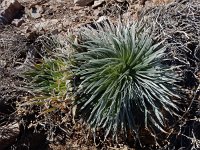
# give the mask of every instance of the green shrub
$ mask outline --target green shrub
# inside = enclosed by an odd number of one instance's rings
[[[66,53],[67,50],[63,48],[61,44],[55,39],[51,37],[50,38],[43,36],[40,40],[42,44],[42,50],[41,59],[36,63],[32,63],[28,69],[20,75],[23,77],[25,82],[24,87],[25,90],[32,94],[22,100],[18,107],[29,106],[40,106],[41,113],[48,112],[46,113],[56,110],[60,110],[65,107],[64,105],[72,102],[72,84],[71,86],[72,73],[70,70],[70,62]]]
[[[29,127],[30,128],[34,127],[38,132],[44,132],[47,136],[47,140],[54,141],[62,134],[62,138],[69,138],[71,134],[71,129],[69,125],[72,120],[71,113],[71,108],[73,101],[72,86],[71,82],[73,75],[70,69],[70,62],[68,58],[68,48],[63,45],[54,37],[48,37],[44,36],[39,38],[38,40],[42,47],[37,53],[42,57],[37,57],[37,61],[28,63],[29,67],[26,68],[25,72],[22,72],[20,76],[24,78],[24,84],[22,88],[29,93],[26,97],[21,98],[17,105],[17,112],[24,122],[26,122]],[[31,124],[28,124],[30,119],[31,119]]]
[[[161,42],[156,44],[151,37],[151,28],[148,28],[140,22],[126,25],[119,24],[116,26],[111,23],[105,23],[102,25],[97,25],[97,30],[90,27],[82,28],[81,37],[82,40],[80,44],[75,44],[74,47],[82,51],[74,56],[77,66],[75,67],[74,72],[80,79],[80,81],[78,93],[80,97],[76,102],[80,109],[78,111],[83,118],[94,128],[102,127],[106,129],[106,136],[112,131],[114,135],[119,131],[124,130],[134,131],[136,133],[140,126],[151,130],[162,131],[166,124],[167,119],[164,114],[170,114],[167,116],[174,116],[178,109],[172,98],[177,99],[178,95],[174,94],[176,89],[174,84],[177,80],[177,76],[173,72],[172,68],[162,63],[165,55],[165,47],[163,47]]]
[[[33,68],[26,72],[25,73],[25,77],[28,82],[27,81],[27,86],[34,94],[35,95],[40,95],[40,97],[49,98],[53,99],[51,98],[55,97],[57,99],[61,99],[61,100],[65,99],[66,94],[67,90],[67,86],[66,83],[71,79],[72,75],[68,69],[67,71],[67,67],[70,65],[66,62],[58,58],[56,59],[49,58],[51,59],[45,58],[39,64],[35,64]],[[38,98],[33,98],[36,99]]]

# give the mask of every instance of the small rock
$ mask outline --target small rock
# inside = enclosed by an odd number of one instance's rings
[[[93,11],[94,16],[99,16],[100,14],[100,10],[96,9]]]
[[[99,25],[103,27],[104,25],[104,23],[108,23],[109,25],[109,18],[106,16],[103,16],[99,17],[97,21],[93,22],[91,22],[81,25],[82,26],[87,26],[85,27],[89,26],[94,29],[97,29],[99,27],[96,25]]]
[[[80,15],[77,15],[83,17],[86,16],[86,12],[83,10],[79,10],[78,13]]]
[[[0,68],[4,68],[6,65],[6,61],[4,60],[0,60]],[[1,45],[1,40],[0,42],[0,47],[4,47],[2,46]],[[3,44],[2,43],[2,45],[3,45]]]
[[[73,6],[75,7],[70,7],[70,9],[76,11],[82,9],[82,7],[78,6]]]
[[[152,1],[145,1],[145,7],[147,8],[149,8],[155,5],[153,3]]]
[[[36,19],[41,17],[43,12],[44,12],[44,10],[42,6],[38,5],[35,5],[31,7],[28,11],[28,13],[31,17]]]
[[[127,0],[116,0],[117,2],[122,3],[126,1]]]
[[[51,31],[52,36],[53,35],[57,35],[62,29],[63,28],[59,29],[61,28],[57,29],[55,29]]]
[[[32,31],[30,26],[25,26],[23,31],[26,35],[26,33],[30,33]]]
[[[4,0],[1,5],[2,9],[0,12],[0,23],[7,24],[11,23],[13,19],[17,17],[24,8],[17,0]]]
[[[57,23],[60,22],[56,19],[49,19],[42,22],[38,22],[40,23],[35,24],[34,28],[38,31],[42,31],[43,30],[47,31],[55,28],[56,26],[57,28]]]
[[[56,2],[60,3],[64,3],[66,1],[64,0],[56,0]]]
[[[19,27],[25,22],[24,19],[14,19],[11,24],[17,27]]]
[[[124,146],[123,150],[128,150],[128,146]]]
[[[92,4],[92,8],[95,8],[99,6],[105,2],[105,0],[95,0],[93,6]]]
[[[103,16],[99,17],[99,18],[96,22],[98,23],[102,23],[101,22],[109,20],[107,16]]]
[[[60,32],[61,32],[63,28],[63,24],[62,23],[57,26],[59,28],[57,29],[59,33]]]
[[[94,1],[95,0],[74,0],[74,3],[77,5],[82,6],[86,6]]]
[[[52,15],[56,12],[51,8],[49,9],[45,12],[45,14],[50,15]]]

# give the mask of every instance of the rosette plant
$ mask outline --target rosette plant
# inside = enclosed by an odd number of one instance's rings
[[[137,132],[139,127],[143,127],[155,131],[163,131],[164,128],[168,120],[166,116],[170,117],[175,115],[178,109],[177,106],[173,100],[178,98],[174,84],[177,81],[176,76],[173,72],[172,67],[166,65],[162,62],[165,57],[165,47],[162,46],[162,42],[156,44],[151,35],[152,28],[146,26],[140,22],[124,25],[121,23],[114,25],[108,21],[100,25],[96,24],[97,30],[86,26],[81,33],[81,42],[73,46],[82,52],[75,54],[74,58],[77,65],[74,70],[75,75],[79,76],[79,89],[78,91],[79,97],[76,102],[79,107],[78,111],[94,129],[95,128],[101,127],[105,129],[107,136],[111,130],[114,135],[120,130]]]

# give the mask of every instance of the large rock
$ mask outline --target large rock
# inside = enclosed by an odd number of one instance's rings
[[[10,123],[12,124],[5,125],[1,127],[0,128],[0,150],[2,150],[15,142],[17,137],[18,136],[20,132],[19,128],[19,124],[17,123]]]
[[[74,0],[74,3],[77,5],[82,6],[86,6],[94,1],[95,0]]]
[[[0,14],[0,24],[7,24],[12,22],[12,20],[16,18],[20,13],[23,9],[24,7],[16,0],[5,0],[1,3]]]

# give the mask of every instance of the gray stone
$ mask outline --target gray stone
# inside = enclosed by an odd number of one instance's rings
[[[105,0],[95,0],[93,6],[92,4],[92,8],[95,8],[99,6],[105,2]]]
[[[36,5],[32,6],[28,11],[27,9],[29,16],[31,16],[33,18],[38,19],[36,18],[41,18],[44,11],[43,7],[39,5]]]
[[[95,0],[74,0],[74,3],[77,5],[82,6],[86,6],[94,1]]]
[[[17,27],[19,27],[25,22],[24,19],[14,19],[11,24]]]

